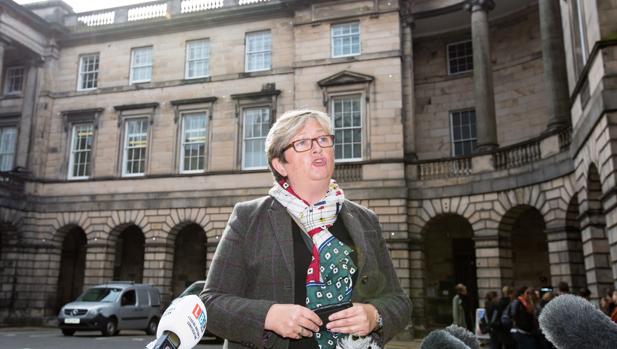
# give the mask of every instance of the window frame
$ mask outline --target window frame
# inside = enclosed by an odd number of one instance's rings
[[[18,66],[11,66],[6,68],[5,73],[3,93],[7,96],[18,96],[22,95],[25,83],[27,73],[26,71],[26,67],[22,65]],[[21,78],[21,85],[19,90],[14,90],[10,91],[9,88],[11,87],[10,78],[10,72],[14,71],[18,70],[22,70]]]
[[[263,170],[268,168],[267,156],[264,166],[255,166],[249,167],[245,166],[246,152],[246,140],[245,136],[246,122],[245,113],[250,110],[267,110],[269,119],[268,122],[268,132],[273,124],[273,110],[271,105],[253,105],[242,108],[241,113],[241,122],[240,137],[241,145],[240,162],[241,170]],[[254,137],[250,140],[259,139],[263,139],[265,143],[267,133],[261,137]],[[264,153],[265,155],[265,148]]]
[[[179,112],[180,126],[179,153],[178,170],[180,174],[187,174],[204,173],[207,167],[209,136],[209,119],[209,109],[196,109],[194,110],[184,110]],[[191,114],[197,114],[201,112],[204,116],[204,138],[203,169],[191,170],[184,170],[184,146],[187,144],[199,144],[197,143],[184,143],[184,133],[185,117]]]
[[[452,110],[447,113],[449,113],[450,135],[451,153],[451,157],[462,157],[469,156],[473,155],[475,149],[477,149],[477,120],[475,108],[466,108],[464,109]],[[474,116],[475,138],[471,138],[456,140],[454,138],[454,122],[453,118],[455,113],[462,113],[465,112],[473,112]],[[461,143],[468,142],[470,141],[475,145],[469,154],[462,154],[456,155],[455,150],[455,143]]]
[[[254,72],[267,71],[272,70],[272,55],[273,51],[272,46],[272,31],[269,29],[263,30],[245,33],[245,72],[249,73],[250,72]],[[253,52],[249,52],[249,48],[248,41],[249,43],[249,38],[253,35],[263,34],[264,33],[268,33],[270,37],[270,46],[268,51]],[[266,68],[257,69],[249,70],[250,55],[253,54],[264,53],[269,51],[269,66]]]
[[[71,128],[70,137],[69,160],[67,176],[67,179],[71,180],[75,180],[88,179],[92,177],[93,163],[93,153],[95,134],[95,126],[94,122],[77,122],[70,125]],[[72,170],[75,163],[74,158],[75,133],[76,127],[83,125],[90,125],[92,134],[92,145],[89,151],[90,152],[89,163],[90,173],[86,176],[74,176]]]
[[[185,43],[185,74],[184,78],[188,80],[189,79],[194,79],[205,78],[210,76],[210,65],[209,67],[210,59],[210,40],[206,38],[205,39],[201,39],[187,40]],[[198,42],[205,43],[206,49],[206,57],[204,58],[189,60],[189,46],[193,43],[200,43]],[[196,61],[205,61],[206,73],[205,75],[189,76],[190,67],[190,63]]]
[[[448,76],[454,76],[468,73],[473,72],[473,47],[473,43],[471,39],[467,39],[458,41],[455,42],[451,42],[446,44],[446,54],[447,72]],[[451,46],[463,44],[464,43],[469,43],[471,46],[471,56],[472,68],[463,71],[453,72],[451,70],[451,64],[450,51],[449,49]]]
[[[12,159],[9,170],[3,170],[0,166],[0,172],[7,172],[11,171],[15,168],[18,142],[19,132],[19,128],[15,125],[9,124],[4,125],[0,125],[0,141],[1,143],[4,132],[9,129],[14,129],[14,138],[12,146],[13,153],[0,153],[0,165],[1,167],[3,157],[10,155],[12,156]],[[2,148],[0,143],[0,152]]]
[[[143,46],[131,48],[130,70],[129,73],[129,84],[147,83],[152,81],[153,71],[153,64],[154,58],[153,53],[153,46],[151,45],[149,46]],[[144,50],[149,48],[150,52],[150,60],[149,65],[145,65],[135,66],[135,53],[140,50]],[[134,70],[137,68],[144,68],[149,66],[150,70],[150,75],[149,79],[145,80],[134,80]]]
[[[364,102],[365,98],[364,92],[358,91],[349,91],[351,92],[338,93],[329,95],[329,105],[328,107],[332,125],[332,133],[336,136],[336,131],[334,107],[334,101],[338,99],[350,98],[357,96],[359,100],[360,112],[360,127],[347,127],[344,129],[351,129],[360,128],[361,141],[360,142],[360,157],[337,159],[336,156],[336,140],[333,148],[335,160],[335,163],[357,162],[365,160],[365,153],[367,141],[365,114],[366,110],[366,107]]]
[[[360,21],[349,21],[351,22],[338,23],[332,24],[330,28],[331,50],[331,58],[335,58],[350,57],[361,55],[362,51]],[[338,27],[346,25],[351,25],[353,24],[357,24],[358,30],[357,36],[358,36],[358,53],[352,53],[339,55],[335,55],[335,40],[334,31],[335,27]],[[345,36],[353,37],[353,34],[346,34]]]
[[[123,134],[121,166],[121,177],[142,177],[146,175],[148,163],[148,159],[150,143],[150,115],[134,115],[136,116],[126,117],[123,120]],[[146,139],[145,140],[144,164],[144,171],[141,173],[127,173],[128,149],[128,139],[129,135],[128,128],[129,122],[130,122],[139,120],[145,122],[147,128],[145,134]]]
[[[88,54],[83,54],[79,56],[78,78],[77,81],[77,91],[90,91],[98,89],[98,82],[100,70],[100,53],[90,53]],[[84,66],[84,59],[89,57],[96,57],[97,61],[97,70],[88,72],[83,72],[82,70]],[[96,79],[94,79],[96,87],[86,88],[82,87],[84,81],[83,76],[87,74],[96,74]]]

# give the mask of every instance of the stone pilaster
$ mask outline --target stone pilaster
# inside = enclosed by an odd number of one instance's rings
[[[586,271],[587,285],[592,294],[592,298],[597,299],[609,289],[613,288],[613,280],[609,255],[609,244],[607,244],[606,227],[604,219],[601,210],[588,209],[582,213],[580,218],[581,224],[582,241],[585,269]]]
[[[488,12],[493,9],[495,5],[492,0],[469,0],[467,7],[471,13],[471,24],[473,55],[473,72],[475,103],[477,138],[477,152],[488,151],[498,148],[496,126],[496,117],[494,97],[493,80],[489,33]]]
[[[25,87],[23,97],[22,111],[20,119],[19,130],[19,135],[17,143],[16,166],[32,170],[29,168],[30,148],[33,143],[32,136],[32,130],[37,109],[39,77],[39,72],[41,63],[37,58],[31,61],[26,73]]]
[[[499,236],[497,231],[489,232],[475,232],[475,236],[474,240],[475,244],[476,264],[478,294],[479,300],[483,299],[487,292],[492,291],[499,291],[504,285],[511,285],[513,281],[512,260],[512,252],[509,240]]]
[[[413,19],[410,14],[406,14],[401,21],[401,29],[402,33],[401,40],[401,49],[403,57],[402,62],[402,92],[404,116],[405,136],[405,157],[409,159],[416,159],[416,142],[415,107],[415,98],[413,58]]]
[[[5,77],[4,74],[4,64],[3,66],[4,53],[6,45],[0,38],[0,80],[2,87],[4,84]],[[5,91],[0,91],[2,93]]]
[[[546,131],[550,131],[565,127],[570,124],[570,114],[568,88],[562,25],[558,0],[539,0],[539,7],[540,27],[542,46],[542,52],[546,93],[548,97],[549,111],[549,120]]]
[[[163,239],[158,238],[154,239],[150,238],[146,238],[146,243],[144,255],[144,273],[143,282],[150,284],[158,288],[161,292],[161,302],[165,305],[171,303],[172,293],[173,264],[174,262],[174,245],[168,243]]]
[[[568,282],[572,290],[577,290],[586,286],[585,270],[584,259],[582,249],[581,232],[568,227],[560,226],[555,227],[550,227],[545,229],[548,245],[549,259],[551,274],[551,285],[557,285],[562,281]]]
[[[603,204],[606,209],[606,232],[609,245],[609,251],[610,263],[612,271],[613,286],[617,288],[617,191],[614,189],[603,197]]]
[[[86,257],[86,263],[84,277],[84,289],[102,283],[107,282],[113,279],[113,273],[115,253],[115,248],[109,241],[100,239],[96,239],[88,242]]]

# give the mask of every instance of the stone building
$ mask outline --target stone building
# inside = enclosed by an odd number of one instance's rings
[[[349,1],[241,0],[166,0],[78,14],[60,0],[21,6],[9,0],[0,3],[0,69],[2,85],[0,106],[0,323],[39,323],[52,321],[61,305],[77,296],[85,287],[109,280],[132,280],[157,285],[166,303],[191,281],[203,279],[234,203],[264,195],[272,182],[262,150],[265,134],[278,115],[291,108],[312,108],[328,112],[334,118],[337,162],[335,176],[350,198],[377,212],[401,283],[415,305],[410,330],[449,324],[451,291],[456,283],[466,283],[475,301],[504,285],[549,286],[565,280],[575,289],[588,286],[595,300],[617,281],[616,113],[617,25],[611,18],[617,14],[617,5],[611,1],[551,0],[371,0]]]

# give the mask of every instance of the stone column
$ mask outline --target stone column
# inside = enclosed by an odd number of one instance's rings
[[[0,39],[0,85],[3,86],[4,86],[4,79],[5,81],[4,70],[3,61],[6,44]],[[0,94],[3,94],[4,91],[0,91]]]
[[[568,88],[562,25],[558,0],[539,0],[539,10],[542,51],[546,92],[549,104],[549,121],[547,127],[547,131],[551,131],[568,126],[570,123],[570,114]]]
[[[33,142],[32,138],[33,134],[32,129],[36,113],[38,96],[37,97],[39,74],[39,66],[41,62],[37,58],[31,61],[27,70],[26,82],[22,102],[22,110],[19,127],[19,134],[17,143],[16,166],[31,170],[29,167],[30,149]]]
[[[404,132],[406,141],[404,152],[406,158],[414,160],[417,158],[416,153],[416,142],[415,107],[415,97],[413,59],[413,37],[412,33],[413,23],[413,18],[408,14],[402,20],[402,40],[401,44],[402,58],[402,80],[403,102],[404,118],[403,123],[405,128]]]
[[[471,12],[471,23],[473,54],[473,72],[475,103],[477,138],[477,152],[490,151],[498,147],[496,132],[496,119],[493,86],[492,66],[490,56],[490,44],[489,35],[488,12],[495,7],[493,0],[470,0],[466,6]]]
[[[609,244],[607,243],[606,224],[601,210],[591,208],[582,212],[579,218],[581,222],[582,242],[587,282],[587,286],[590,290],[592,294],[592,299],[597,299],[608,290],[614,287],[609,251]]]

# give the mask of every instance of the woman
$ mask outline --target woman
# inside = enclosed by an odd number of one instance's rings
[[[538,348],[538,343],[537,338],[539,331],[539,327],[534,298],[534,289],[532,288],[523,287],[517,291],[517,297],[511,305],[511,311],[510,315],[513,323],[511,332],[517,344],[517,349],[534,349]]]
[[[468,299],[466,286],[462,284],[456,284],[455,289],[456,295],[453,297],[452,302],[453,324],[468,329],[472,332],[473,326],[472,328],[469,314],[470,312],[470,308]]]
[[[284,114],[272,127],[266,139],[266,150],[269,166],[276,180],[268,196],[236,205],[214,256],[202,296],[208,312],[208,327],[210,331],[228,340],[228,348],[311,348],[332,349],[357,336],[367,343],[373,341],[372,348],[387,341],[406,326],[411,317],[411,300],[401,289],[386,247],[377,218],[371,211],[345,199],[343,190],[331,179],[334,168],[334,158],[330,119],[325,113],[314,111],[292,111]],[[319,318],[319,308],[331,306],[341,307],[350,300],[350,307]]]

